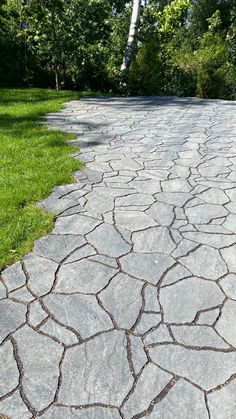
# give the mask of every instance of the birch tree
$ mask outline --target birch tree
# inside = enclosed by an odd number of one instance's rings
[[[133,58],[136,44],[136,37],[138,29],[141,5],[141,0],[133,0],[133,2],[131,20],[127,44],[123,59],[123,62],[121,68],[122,71],[127,71]]]

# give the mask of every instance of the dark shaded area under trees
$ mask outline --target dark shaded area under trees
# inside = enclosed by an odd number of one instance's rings
[[[141,2],[141,12],[136,40],[136,47],[134,56],[128,71],[120,70],[127,41],[132,10],[132,2],[123,0],[0,0],[0,86],[18,86],[55,87],[62,89],[97,90],[122,94],[197,96],[205,98],[217,98],[236,99],[236,0],[146,0]]]

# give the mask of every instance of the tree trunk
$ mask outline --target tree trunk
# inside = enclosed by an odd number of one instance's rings
[[[123,61],[121,68],[122,71],[127,71],[129,67],[133,57],[135,49],[136,43],[136,36],[138,28],[139,20],[141,5],[141,0],[133,0],[132,13],[130,26],[128,40],[126,49],[124,54]]]
[[[59,89],[59,77],[57,64],[56,63],[54,68],[55,74],[55,87],[58,92]]]

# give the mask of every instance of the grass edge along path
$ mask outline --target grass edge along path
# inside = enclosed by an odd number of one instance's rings
[[[73,172],[81,168],[82,164],[68,155],[78,149],[67,144],[66,141],[74,139],[75,135],[63,133],[55,130],[50,130],[39,122],[45,114],[59,111],[62,107],[64,102],[77,99],[81,96],[92,94],[64,91],[57,92],[52,90],[40,89],[0,89],[0,270],[19,259],[31,249],[34,241],[52,230],[55,216],[36,207],[36,202],[50,195],[55,186],[73,182]]]

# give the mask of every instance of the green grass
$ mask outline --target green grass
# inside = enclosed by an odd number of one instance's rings
[[[38,120],[47,113],[58,111],[62,106],[63,102],[73,99],[78,99],[79,93],[65,91],[57,92],[51,90],[35,89],[0,89],[0,268],[4,267],[18,259],[31,248],[35,239],[50,231],[53,225],[53,215],[36,208],[35,202],[49,195],[55,185],[73,182],[72,172],[82,167],[80,163],[68,155],[75,149],[67,145],[64,140],[75,138],[71,135],[49,130],[44,126],[38,124]]]

